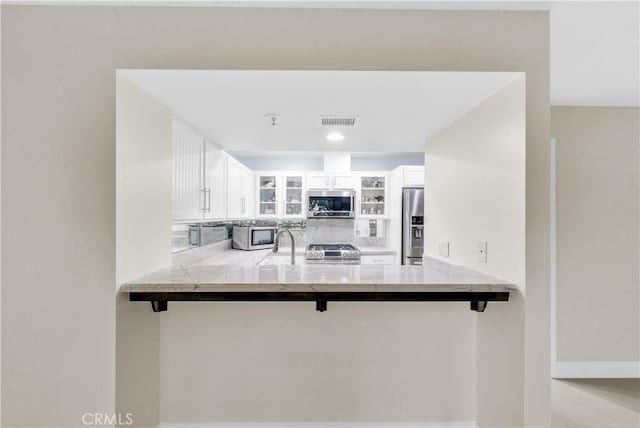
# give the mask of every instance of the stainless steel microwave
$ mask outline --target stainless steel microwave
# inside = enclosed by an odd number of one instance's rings
[[[309,191],[307,195],[307,218],[355,218],[355,205],[356,195],[355,191],[348,190],[346,191]]]
[[[273,226],[234,226],[232,233],[232,248],[243,250],[255,250],[272,248],[274,244],[277,227]]]

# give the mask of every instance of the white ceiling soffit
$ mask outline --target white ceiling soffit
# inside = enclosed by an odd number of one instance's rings
[[[415,0],[183,0],[138,0],[134,1],[92,0],[69,1],[51,0],[3,1],[4,4],[99,4],[153,6],[267,7],[312,8],[413,9],[482,10],[550,10],[550,100],[552,105],[611,106],[640,106],[640,8],[638,0],[605,1],[576,0],[572,1],[468,1],[459,0],[437,1]]]
[[[119,70],[129,79],[164,103],[179,117],[193,126],[214,142],[226,150],[240,152],[263,151],[298,151],[343,150],[353,152],[422,152],[428,139],[523,74],[508,72],[415,72],[339,71],[241,71],[219,70]],[[335,115],[356,114],[360,118],[357,126],[329,128],[321,126],[319,117],[328,114]],[[327,142],[326,136],[335,131],[344,135],[344,140],[336,143]],[[276,127],[264,120],[265,114],[279,114]]]

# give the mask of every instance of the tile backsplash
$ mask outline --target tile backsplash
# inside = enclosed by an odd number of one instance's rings
[[[381,247],[386,246],[386,239],[382,237],[368,237],[356,236],[355,229],[355,219],[309,219],[307,220],[254,220],[224,221],[204,223],[198,225],[215,229],[216,241],[229,240],[231,236],[233,225],[277,226],[281,228],[287,228],[293,232],[297,248],[303,248],[312,243],[339,243],[352,244],[356,246]],[[174,253],[189,249],[197,248],[199,246],[190,244],[189,239],[189,224],[176,224],[172,226],[173,248]],[[288,237],[283,234],[282,246],[286,247],[290,245]]]

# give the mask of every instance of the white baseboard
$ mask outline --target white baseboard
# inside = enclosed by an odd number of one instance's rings
[[[640,361],[557,361],[552,364],[551,373],[551,377],[555,379],[599,379],[607,378],[611,379],[630,378],[640,378]]]
[[[160,423],[156,428],[481,428],[475,421],[461,421],[459,422],[435,422],[413,423],[392,423],[384,422],[380,423],[374,422],[302,422],[298,423],[294,422],[281,422],[249,423],[236,422],[224,423]]]

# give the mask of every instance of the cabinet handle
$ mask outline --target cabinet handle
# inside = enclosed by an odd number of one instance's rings
[[[245,206],[245,199],[243,196],[241,199],[241,213],[244,214],[246,213]]]
[[[208,199],[207,208],[207,212],[211,213],[211,188],[208,188],[207,191]]]

